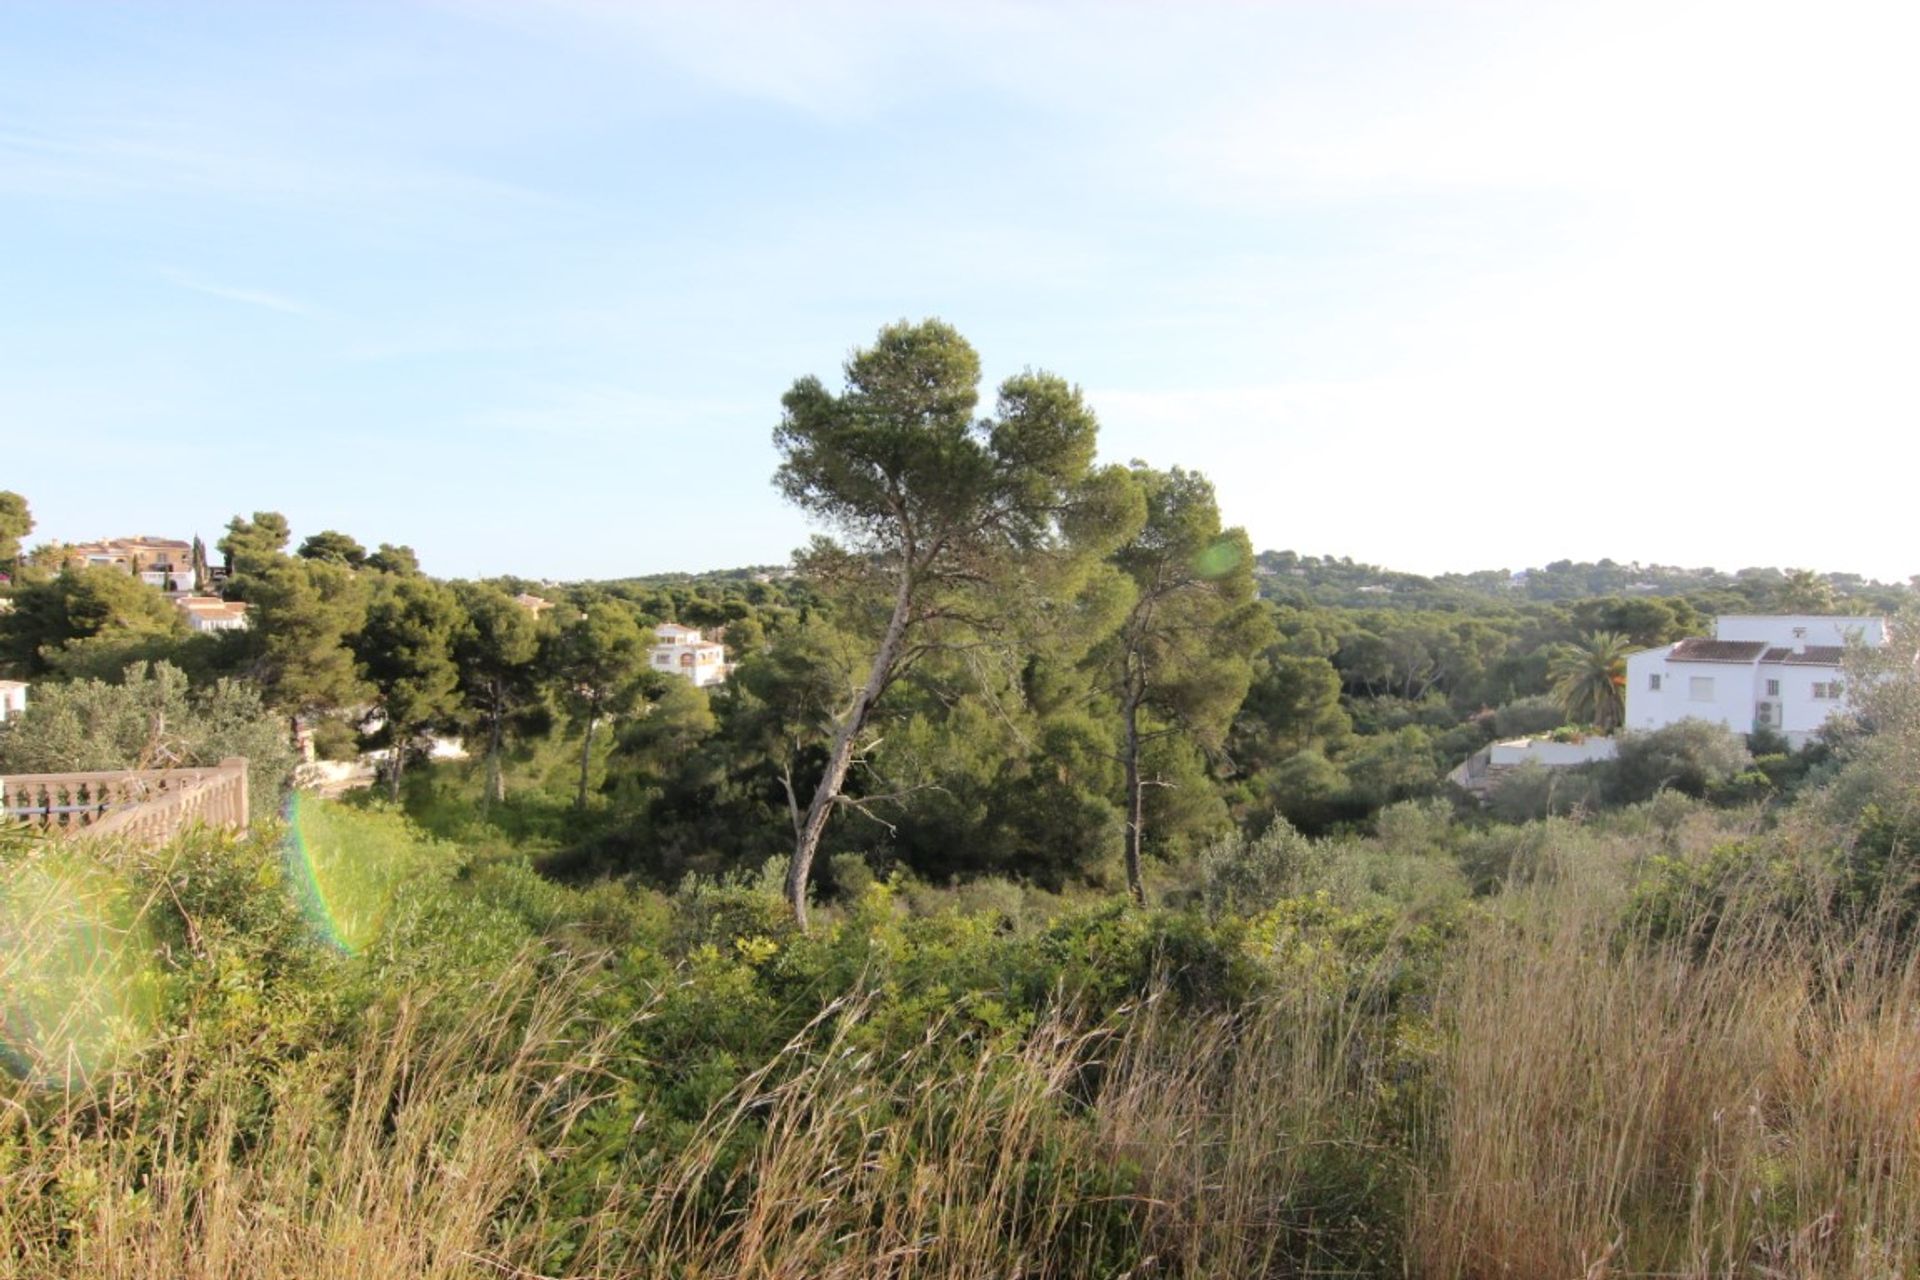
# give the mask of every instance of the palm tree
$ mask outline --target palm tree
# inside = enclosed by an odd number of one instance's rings
[[[1780,612],[1790,614],[1831,614],[1837,607],[1836,594],[1831,584],[1813,571],[1806,569],[1789,569],[1782,583],[1774,592],[1773,607]]]
[[[1611,632],[1595,632],[1584,635],[1578,643],[1559,645],[1549,659],[1548,674],[1554,694],[1571,724],[1592,724],[1603,733],[1611,733],[1624,719],[1626,655],[1636,647],[1626,636]]]

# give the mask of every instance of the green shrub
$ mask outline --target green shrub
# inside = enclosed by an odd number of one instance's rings
[[[1551,767],[1529,759],[1501,778],[1488,796],[1489,811],[1499,820],[1506,823],[1522,823],[1599,808],[1606,798],[1606,766],[1589,765],[1566,768]]]
[[[1621,733],[1617,758],[1609,765],[1608,796],[1614,803],[1627,804],[1644,801],[1669,788],[1696,798],[1705,798],[1750,768],[1754,762],[1743,740],[1723,726],[1691,718],[1647,733]]]

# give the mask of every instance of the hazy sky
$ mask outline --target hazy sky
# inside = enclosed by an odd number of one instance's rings
[[[806,530],[770,487],[779,394],[800,374],[826,377],[886,321],[939,315],[975,342],[993,380],[1031,364],[1078,381],[1101,417],[1106,455],[1202,469],[1258,547],[1341,555],[1427,572],[1608,556],[1693,565],[1801,564],[1899,579],[1920,570],[1915,491],[1920,486],[1919,5],[1438,3],[967,5],[458,0],[435,3],[13,3],[0,5],[0,486],[27,494],[46,538],[215,534],[235,511],[283,510],[300,537],[324,527],[415,546],[438,575],[601,576],[782,561]]]

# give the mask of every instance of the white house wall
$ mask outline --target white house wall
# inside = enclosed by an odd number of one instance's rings
[[[1752,731],[1756,700],[1755,666],[1751,664],[1673,661],[1670,657],[1673,645],[1632,655],[1628,659],[1628,702],[1625,728],[1642,733],[1692,718],[1721,724],[1743,735]],[[1711,696],[1696,700],[1691,682],[1696,678],[1712,681]],[[1657,691],[1649,688],[1649,676],[1659,673],[1662,687]]]
[[[1855,617],[1804,615],[1722,615],[1716,619],[1715,638],[1726,641],[1758,641],[1772,646],[1798,649],[1807,646],[1845,646],[1854,635],[1870,646],[1879,647],[1886,642],[1884,619],[1877,617]]]
[[[1669,645],[1628,655],[1627,666],[1625,728],[1637,731],[1647,731],[1664,726],[1683,716],[1684,712],[1675,710],[1672,704],[1673,695],[1668,668],[1668,657],[1675,646]],[[1650,688],[1650,676],[1660,674],[1662,686],[1658,691]]]
[[[1780,709],[1776,726],[1796,746],[1824,726],[1830,716],[1845,706],[1844,700],[1814,698],[1814,685],[1845,681],[1839,668],[1768,663],[1759,667],[1760,688],[1764,691],[1768,680],[1779,680],[1780,695],[1776,697],[1762,693],[1759,699],[1774,702]]]

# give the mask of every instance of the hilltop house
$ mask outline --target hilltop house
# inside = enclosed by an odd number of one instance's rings
[[[1782,735],[1795,749],[1801,746],[1847,703],[1841,663],[1848,642],[1880,647],[1888,641],[1884,618],[1805,615],[1728,615],[1716,619],[1714,638],[1691,638],[1628,656],[1625,729],[1638,732],[1655,730],[1688,718],[1718,723],[1741,735],[1767,729]]]
[[[64,549],[66,562],[75,565],[90,565],[116,568],[140,578],[149,585],[175,596],[189,595],[199,587],[194,544],[183,540],[139,536],[72,545]]]
[[[702,687],[723,683],[731,670],[725,661],[724,645],[704,639],[700,630],[666,622],[655,629],[656,643],[649,653],[653,670],[677,674]]]

